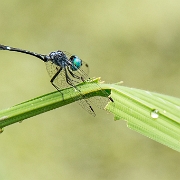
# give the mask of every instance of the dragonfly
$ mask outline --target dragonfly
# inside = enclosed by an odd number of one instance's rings
[[[97,89],[99,92],[100,90],[103,95],[103,97],[97,96],[89,98],[88,96],[82,93],[80,89],[77,85],[81,83],[84,83],[90,80],[88,76],[89,71],[89,67],[87,63],[81,60],[78,56],[59,50],[51,52],[47,55],[45,55],[21,49],[3,45],[0,44],[0,50],[5,50],[18,52],[30,55],[40,59],[45,62],[46,66],[46,68],[50,77],[50,82],[61,94],[63,97],[61,90],[65,88],[73,87],[76,92],[78,95],[74,100],[78,102],[81,107],[82,107],[88,112],[92,115],[95,116],[96,114],[91,104],[92,102],[96,104],[99,108],[104,108],[107,103],[111,101],[111,102],[115,102],[113,100],[106,91],[102,89],[98,83],[94,82],[92,82],[93,84]]]

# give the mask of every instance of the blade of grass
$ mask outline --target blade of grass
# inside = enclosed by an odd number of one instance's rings
[[[149,92],[147,91],[130,88],[116,85],[111,85],[111,96],[116,104],[110,103],[106,106],[106,109],[114,114],[116,120],[121,119],[127,121],[128,127],[150,138],[171,148],[180,152],[180,99],[156,93]]]
[[[109,95],[110,93],[115,103],[109,102],[105,109],[114,114],[115,121],[121,119],[127,121],[129,128],[134,130],[150,138],[171,148],[180,152],[180,99],[173,97],[156,93],[126,87],[115,84],[112,85],[108,84],[99,84],[103,90],[104,89]],[[53,92],[17,105],[5,110],[0,110],[0,131],[4,127],[9,125],[39,114],[65,105],[74,102],[74,97],[79,96],[72,88],[61,90],[64,95],[63,99],[59,92]],[[89,82],[78,85],[81,90],[83,94],[85,94],[89,97],[98,96],[102,96],[101,91],[98,91],[97,87],[93,86],[93,82]],[[92,80],[98,83],[99,79]]]
[[[77,97],[78,93],[73,89],[75,88],[69,88],[61,91],[63,95],[63,96],[57,91],[38,97],[14,106],[7,109],[3,110],[0,111],[0,129],[14,123],[19,122],[30,117],[46,112],[51,110],[68,104],[74,102],[75,97]],[[98,96],[103,96],[103,94],[99,91],[97,86],[93,86],[94,83],[91,82],[96,82],[98,83],[100,79],[98,78],[88,82],[77,85],[80,90],[81,88],[81,92],[89,97]],[[106,90],[108,94],[110,94],[110,90],[108,90],[108,87],[104,85],[102,88]]]

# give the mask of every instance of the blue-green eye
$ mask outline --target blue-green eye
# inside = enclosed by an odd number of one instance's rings
[[[72,71],[75,71],[79,69],[82,65],[82,63],[81,59],[80,59],[76,56],[71,56],[70,58],[72,65],[70,67]]]

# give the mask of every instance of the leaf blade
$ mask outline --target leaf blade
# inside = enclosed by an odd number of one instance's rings
[[[168,96],[136,89],[115,85],[110,86],[112,90],[111,95],[115,102],[115,106],[110,102],[106,107],[106,109],[114,114],[116,120],[121,118],[127,122],[129,128],[134,130],[150,138],[171,148],[180,152],[180,121],[179,108],[177,108],[177,105],[180,104],[180,99]],[[158,117],[159,118],[155,119],[151,117],[151,113],[154,109],[158,110]]]

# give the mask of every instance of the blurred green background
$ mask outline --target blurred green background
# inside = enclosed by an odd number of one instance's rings
[[[180,0],[150,0],[146,1],[138,0],[114,0],[110,1],[106,0],[93,1],[81,0],[74,1],[48,0],[31,1],[23,0],[7,0],[0,2],[0,43],[44,54],[60,49],[77,55],[90,65],[90,77],[100,77],[108,83],[123,81],[125,86],[148,90],[179,97],[180,55]],[[0,137],[0,180],[9,180],[14,179],[25,180],[40,179],[47,180],[51,179],[55,180],[61,179],[66,180],[73,179],[101,180],[131,179],[162,180],[177,179],[180,175],[180,157],[179,153],[128,129],[124,121],[113,121],[113,116],[104,111],[96,109],[97,117],[92,117],[76,103],[69,105],[29,119],[21,123],[17,123],[6,128]],[[0,104],[1,109],[7,108],[16,104],[55,90],[49,82],[49,78],[45,68],[45,64],[36,58],[18,53],[4,51],[0,51],[0,80],[1,86],[0,91],[1,95]]]

